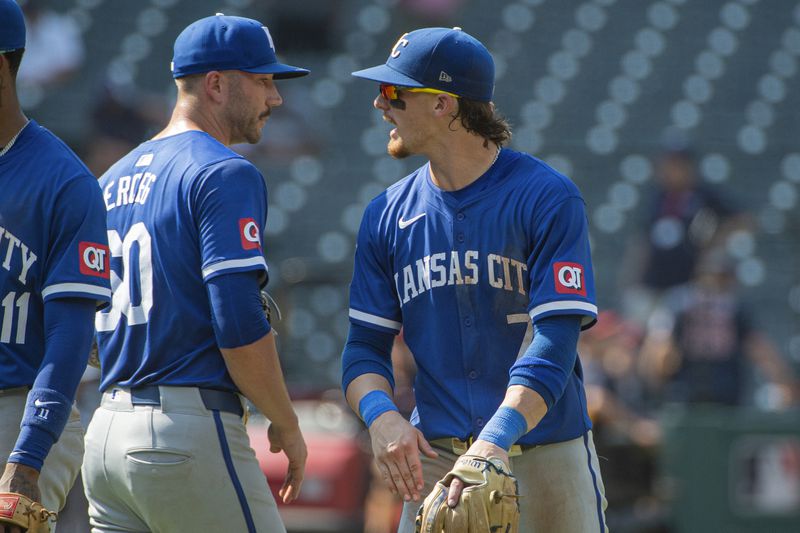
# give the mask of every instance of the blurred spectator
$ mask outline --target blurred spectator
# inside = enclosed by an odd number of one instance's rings
[[[648,415],[644,401],[645,389],[637,370],[638,352],[642,331],[634,322],[625,319],[613,311],[602,311],[595,326],[580,335],[578,347],[582,363],[588,410],[593,426],[593,432],[599,456],[602,460],[603,477],[609,506],[607,512],[609,527],[612,531],[636,531],[640,533],[661,531],[664,520],[665,509],[662,503],[653,497],[657,468],[657,452],[661,437],[661,429],[657,422]]]
[[[644,385],[637,371],[638,348],[641,335],[638,327],[611,310],[599,313],[597,325],[580,336],[578,348],[584,367],[584,383],[586,390],[589,413],[598,441],[628,442],[643,446],[652,446],[658,443],[660,436],[658,425],[649,417],[644,409],[645,401]]]
[[[642,229],[628,249],[620,285],[625,288],[624,303],[627,315],[645,320],[661,295],[670,288],[687,283],[691,277],[699,256],[706,250],[723,241],[733,230],[747,227],[749,218],[729,201],[702,181],[697,168],[696,153],[683,142],[674,141],[658,157],[656,168],[657,182],[649,203],[645,202],[646,212],[640,225]]]
[[[734,406],[752,403],[747,395],[750,383],[749,363],[754,364],[775,388],[773,407],[785,407],[792,403],[797,393],[797,382],[790,367],[766,336],[754,326],[750,310],[738,296],[734,261],[723,250],[715,249],[705,254],[697,265],[695,275],[690,283],[674,289],[663,299],[663,304],[651,317],[641,354],[641,366],[642,372],[656,397],[669,402],[692,403],[709,403]]]
[[[20,4],[26,19],[27,33],[25,59],[19,70],[18,82],[24,86],[37,86],[45,89],[66,80],[78,70],[84,61],[84,46],[80,30],[72,17],[58,13],[45,6],[41,0],[21,0]]]

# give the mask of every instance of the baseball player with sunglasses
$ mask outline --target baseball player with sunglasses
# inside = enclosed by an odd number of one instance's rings
[[[343,354],[343,386],[349,404],[368,425],[377,464],[389,486],[406,500],[399,532],[410,533],[416,526],[423,531],[476,531],[516,531],[514,513],[519,505],[519,530],[558,533],[606,531],[604,491],[591,431],[576,344],[580,331],[595,323],[597,312],[584,202],[575,184],[539,159],[504,147],[512,135],[507,122],[494,111],[494,59],[479,41],[458,28],[426,28],[406,33],[395,43],[385,64],[352,73],[381,86],[373,105],[393,127],[389,134],[388,153],[397,159],[420,154],[429,161],[374,199],[366,208],[358,236],[350,298],[350,333]],[[391,399],[393,382],[390,354],[392,339],[401,330],[419,368],[414,385],[417,406],[409,422],[400,416]],[[488,512],[490,523],[475,515],[459,523],[458,510],[472,505],[480,480],[499,473],[507,477],[491,497],[505,507],[502,513]],[[507,479],[510,468],[519,483],[519,500]],[[420,498],[430,493],[418,515]]]

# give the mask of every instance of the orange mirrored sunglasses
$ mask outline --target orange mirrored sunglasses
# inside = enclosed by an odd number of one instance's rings
[[[406,87],[388,84],[380,84],[380,93],[383,98],[390,102],[399,99],[399,92],[401,91],[436,94],[446,94],[458,99],[458,95],[446,91],[429,88],[418,88]]]

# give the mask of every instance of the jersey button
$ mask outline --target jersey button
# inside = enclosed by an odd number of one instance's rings
[[[456,216],[456,219],[459,221],[463,221],[465,218],[465,216],[463,212],[458,212]]]
[[[457,236],[457,240],[459,243],[463,243],[465,239],[464,233],[458,233]]]
[[[465,326],[470,327],[472,324],[472,319],[468,317],[469,318],[465,318],[464,322]]]
[[[484,425],[484,421],[483,418],[477,418],[476,420],[476,424],[478,427],[482,427]]]
[[[473,380],[477,379],[478,375],[478,372],[474,370],[473,370],[469,372],[468,377]]]

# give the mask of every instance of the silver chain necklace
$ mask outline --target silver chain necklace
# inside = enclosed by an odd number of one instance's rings
[[[490,169],[493,166],[498,159],[501,151],[501,147],[498,146],[497,149],[496,153],[493,160],[490,165]]]
[[[11,139],[0,152],[0,157],[4,156],[13,146],[15,142],[19,136],[28,124],[30,120],[26,120],[25,124],[23,126]]]

